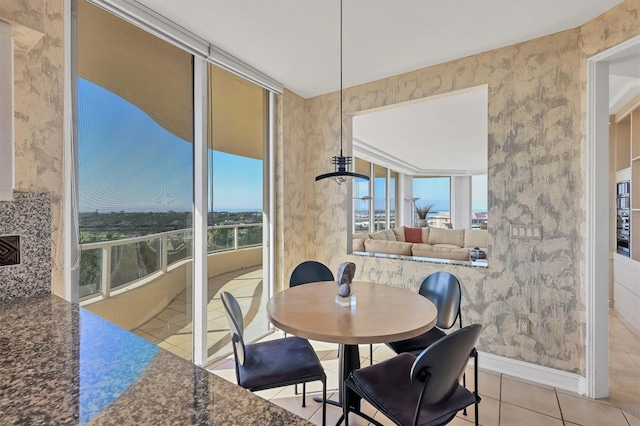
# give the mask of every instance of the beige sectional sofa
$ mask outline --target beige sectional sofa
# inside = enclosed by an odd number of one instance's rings
[[[477,247],[487,253],[487,230],[452,229],[438,228],[409,228],[409,233],[413,233],[414,242],[407,242],[405,227],[401,227],[389,230],[385,230],[370,234],[362,233],[353,235],[353,251],[433,258],[466,261],[470,261],[470,250]],[[420,242],[417,241],[416,235],[419,235]]]

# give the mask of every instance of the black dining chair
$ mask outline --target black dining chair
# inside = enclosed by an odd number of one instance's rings
[[[289,287],[316,282],[327,281],[334,281],[335,278],[331,270],[325,265],[316,261],[305,261],[296,266],[292,272],[289,282]],[[373,348],[370,344],[370,366],[373,362]]]
[[[472,393],[459,383],[459,378],[464,372],[478,339],[482,327],[478,324],[473,324],[445,336],[416,356],[410,353],[404,353],[372,366],[353,371],[345,382],[346,386],[398,425],[443,425],[452,421],[457,412],[473,404],[477,407],[481,400],[476,390]],[[349,392],[344,392],[346,399],[343,404],[343,416],[346,426],[348,425],[350,407]],[[474,424],[479,425],[477,414]],[[375,419],[372,423],[382,426]]]
[[[317,261],[305,261],[296,266],[292,272],[289,281],[289,288],[304,284],[325,281],[332,281],[335,279],[333,274],[327,266]],[[286,331],[283,335],[287,336]],[[297,394],[297,387],[296,389],[296,396]]]
[[[303,383],[302,406],[306,407],[306,382],[321,381],[323,386],[322,407],[322,424],[325,425],[326,411],[326,375],[317,355],[307,340],[297,337],[290,337],[245,345],[243,337],[244,328],[242,312],[240,306],[234,296],[227,292],[221,292],[221,298],[230,328],[235,364],[236,377],[238,385],[251,391],[257,391]]]
[[[325,265],[316,261],[305,261],[296,266],[292,272],[289,282],[289,287],[293,287],[298,285],[323,281],[334,281],[335,277],[329,268]],[[370,365],[373,365],[373,348],[370,344]]]
[[[294,287],[298,285],[306,284],[314,282],[327,281],[331,281],[335,280],[333,273],[326,265],[316,261],[305,261],[296,266],[292,272],[289,281],[289,287]]]
[[[300,285],[325,281],[334,281],[335,278],[331,270],[325,264],[315,261],[304,261],[296,266],[292,272],[289,281],[289,288]],[[296,384],[294,393],[298,396],[298,389]],[[286,331],[283,335],[287,336]]]
[[[403,353],[410,353],[417,355],[434,343],[447,335],[444,331],[453,327],[458,319],[460,328],[462,328],[462,317],[460,308],[461,302],[461,287],[459,281],[453,274],[446,272],[436,272],[424,279],[419,289],[419,294],[429,299],[437,307],[437,322],[435,327],[420,336],[400,341],[387,343],[387,345],[398,354]],[[477,390],[478,355],[475,347],[470,356],[474,359],[474,365],[475,389]],[[466,386],[466,373],[463,377],[463,386]],[[467,414],[465,409],[463,414]]]

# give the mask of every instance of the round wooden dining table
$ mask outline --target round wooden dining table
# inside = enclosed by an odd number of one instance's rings
[[[356,281],[352,283],[352,294],[356,296],[356,305],[342,306],[335,302],[337,287],[335,280],[294,286],[276,294],[267,302],[267,314],[274,326],[288,333],[304,338],[340,344],[339,351],[340,368],[339,381],[339,401],[333,405],[341,405],[343,399],[344,381],[353,370],[360,368],[358,344],[383,343],[402,340],[418,336],[430,330],[437,322],[437,309],[432,302],[417,293],[388,285]],[[352,410],[360,414],[360,400],[356,393],[350,393],[349,399]]]

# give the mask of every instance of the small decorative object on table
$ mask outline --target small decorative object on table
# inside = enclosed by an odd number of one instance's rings
[[[355,275],[356,265],[351,262],[343,262],[338,269],[336,282],[338,287],[338,293],[335,298],[336,303],[342,306],[348,306],[355,305],[356,301],[355,295],[351,295],[351,284]]]
[[[478,247],[474,247],[474,248],[470,250],[470,258],[472,261],[486,259],[487,257],[486,252],[482,250]]]

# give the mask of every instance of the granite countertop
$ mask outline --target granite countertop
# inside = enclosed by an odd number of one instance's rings
[[[110,323],[79,307],[53,295],[46,295],[0,302],[0,421],[1,425],[28,424],[150,425],[218,425],[310,425],[307,421],[225,380]]]

